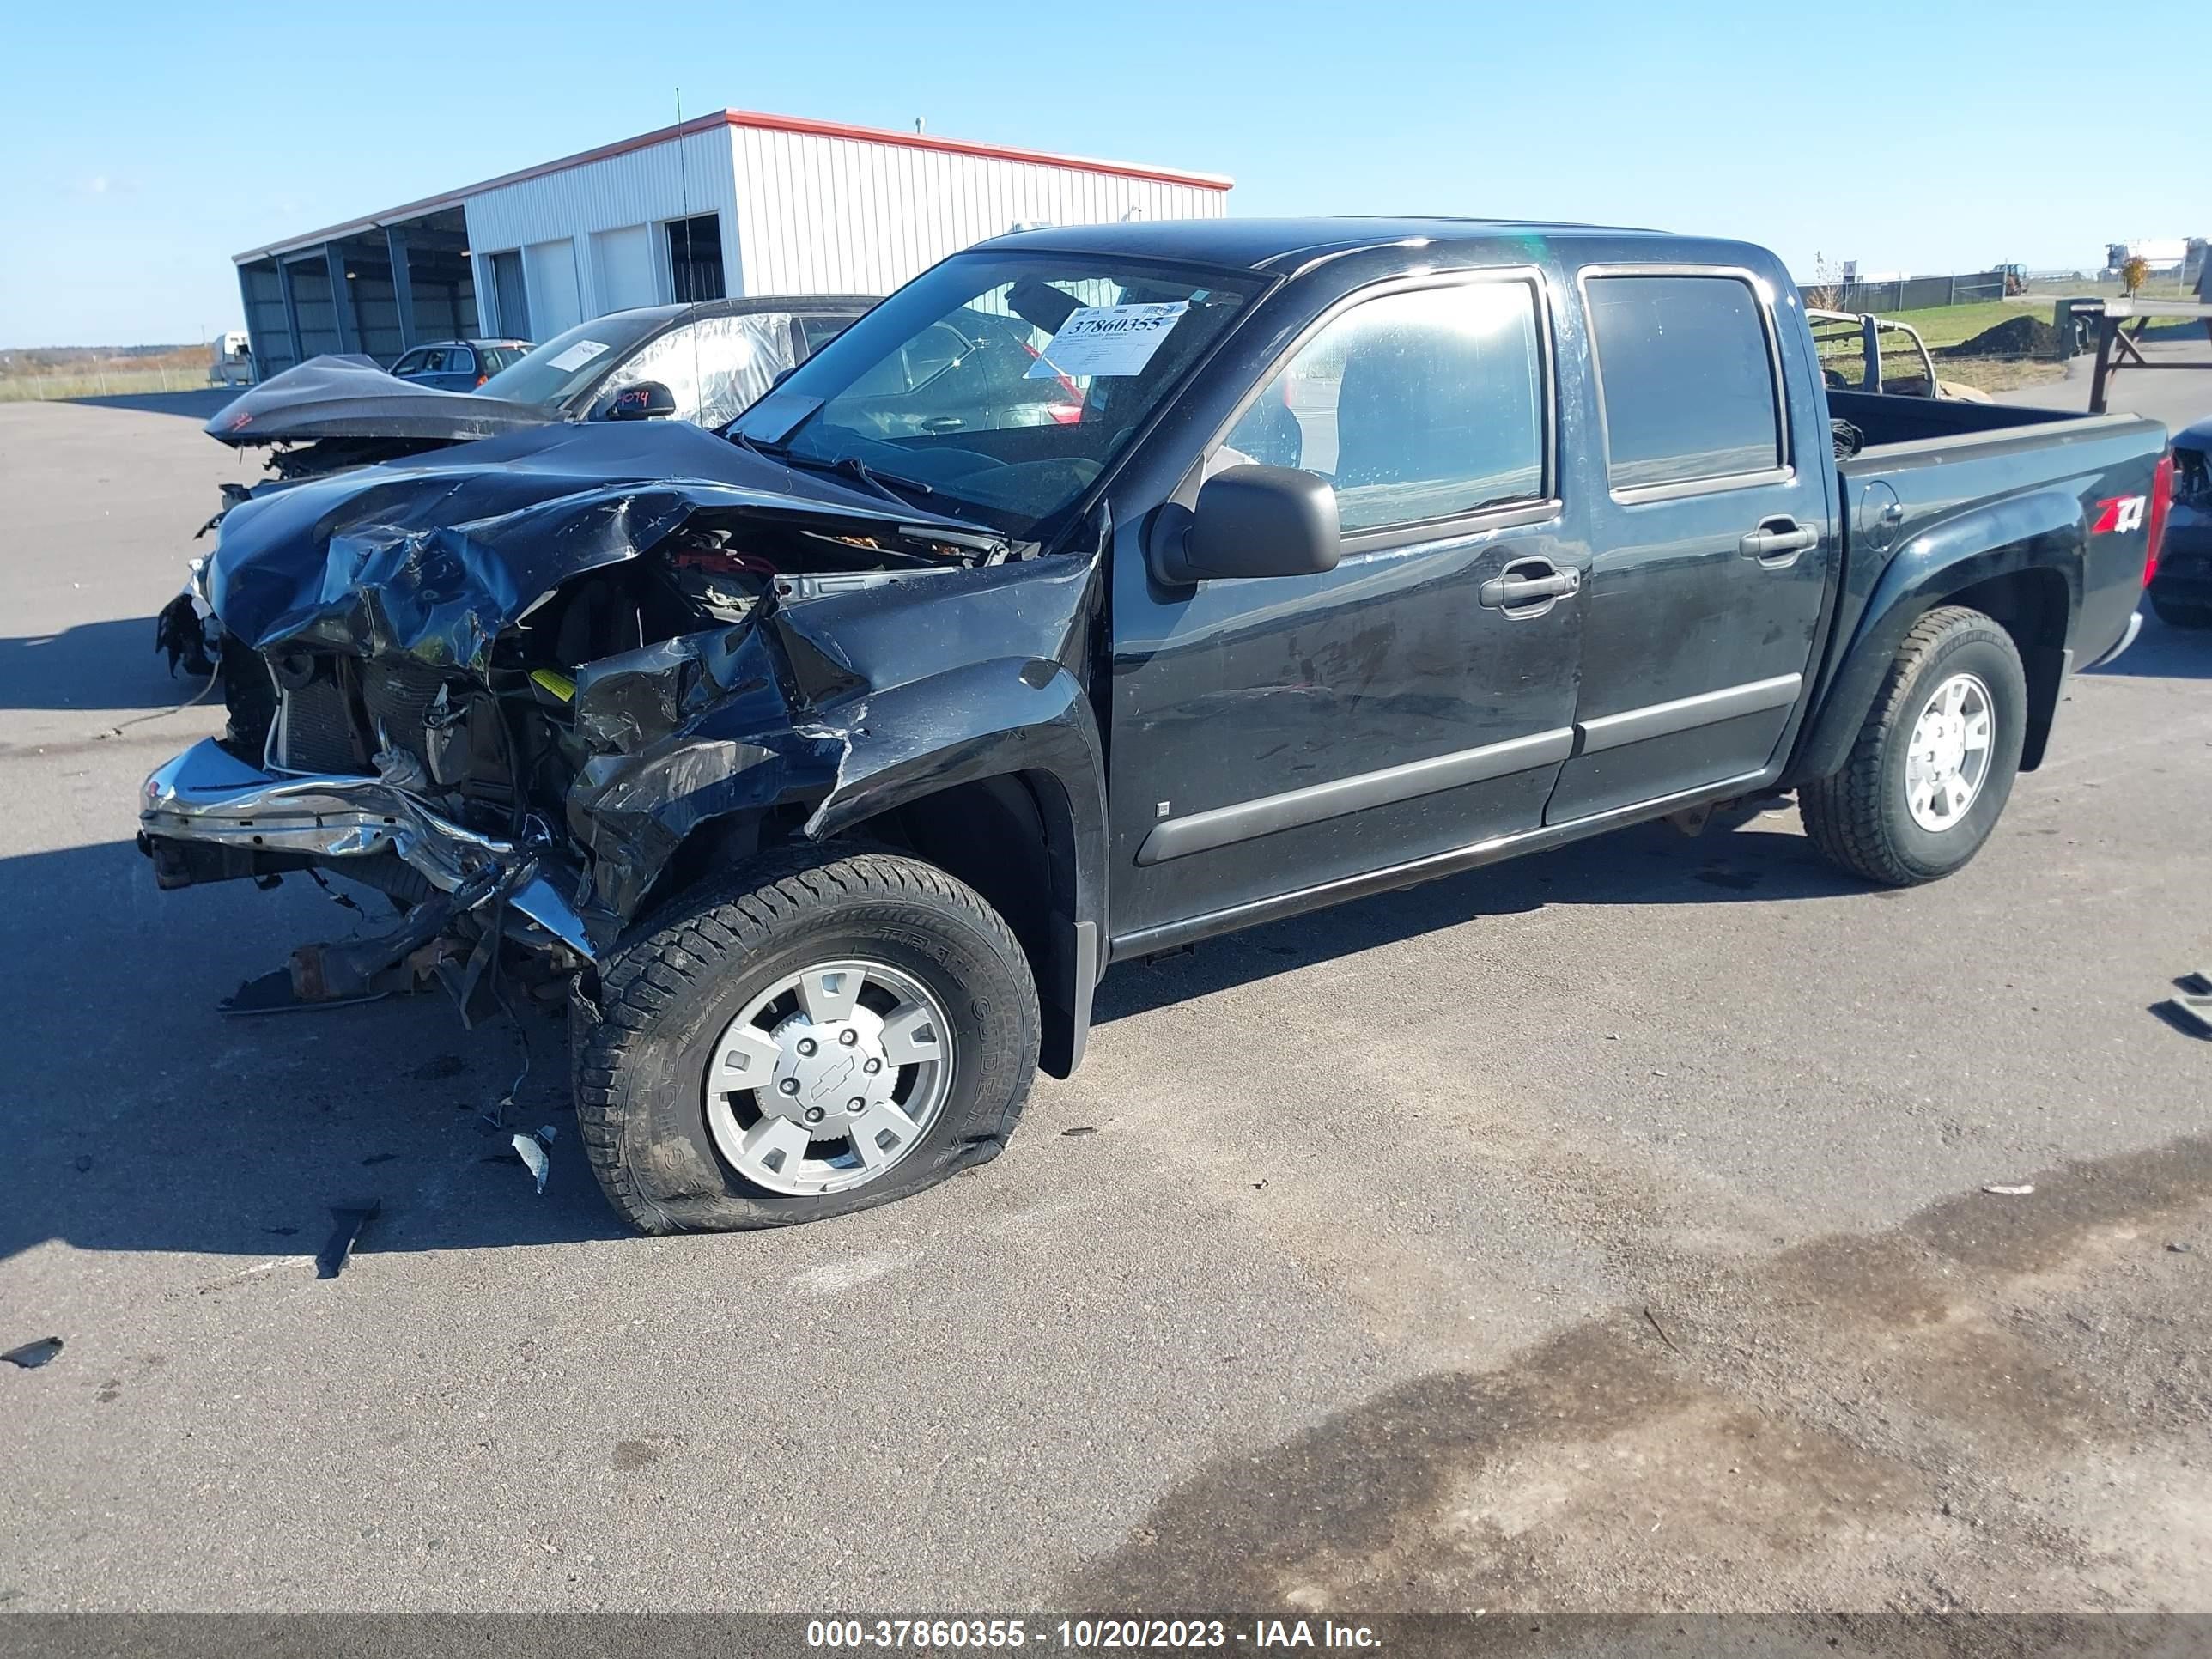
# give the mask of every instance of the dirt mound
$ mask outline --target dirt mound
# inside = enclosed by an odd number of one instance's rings
[[[2022,315],[2000,323],[1965,343],[1945,349],[1941,356],[1960,357],[2048,357],[2057,356],[2061,342],[2057,331],[2050,324],[2033,316]]]

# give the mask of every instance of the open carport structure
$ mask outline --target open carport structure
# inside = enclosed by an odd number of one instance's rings
[[[989,237],[1035,225],[1223,216],[1231,180],[1217,175],[733,110],[720,112],[236,255],[253,359],[262,377],[321,353],[361,353],[386,364],[417,343],[458,337],[548,338],[586,319],[629,307],[775,293],[884,294],[947,254]]]
[[[253,360],[263,376],[325,353],[363,354],[387,364],[417,342],[477,337],[481,330],[465,211],[457,203],[435,202],[416,204],[238,256],[239,276]]]

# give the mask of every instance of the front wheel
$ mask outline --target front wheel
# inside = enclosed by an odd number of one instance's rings
[[[577,1110],[589,1159],[612,1206],[643,1232],[753,1228],[823,1218],[904,1197],[996,1154],[1017,1121],[1035,1072],[1041,1024],[1033,977],[1020,946],[999,915],[972,890],[933,866],[892,854],[816,848],[763,862],[741,880],[674,907],[605,964],[596,999],[580,1002],[573,1048]]]
[[[1984,613],[1956,606],[1938,608],[1921,618],[1904,641],[1843,769],[1799,789],[1800,815],[1816,848],[1832,864],[1869,880],[1896,887],[1943,878],[1969,862],[1988,838],[2010,793],[2023,744],[2027,703],[2026,681],[2018,650],[2004,629]]]

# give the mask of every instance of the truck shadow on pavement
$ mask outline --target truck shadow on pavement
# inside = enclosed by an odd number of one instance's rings
[[[19,969],[9,1008],[15,1038],[0,1054],[0,1260],[54,1240],[80,1249],[312,1257],[331,1231],[331,1207],[368,1198],[381,1204],[356,1254],[542,1244],[629,1236],[608,1209],[581,1155],[568,1106],[564,1020],[514,998],[516,1013],[466,1030],[442,993],[289,1015],[233,1018],[216,1008],[244,980],[282,964],[292,945],[383,924],[295,881],[266,894],[243,882],[161,894],[131,842],[118,841],[0,860],[0,952]],[[544,1194],[512,1146],[512,1133],[554,1127]]]
[[[470,1031],[442,994],[280,1016],[225,1017],[216,1006],[243,981],[280,965],[293,945],[382,924],[380,916],[339,908],[303,880],[265,894],[242,882],[161,894],[131,842],[118,841],[0,860],[0,951],[16,964],[36,963],[10,1009],[21,1039],[0,1052],[0,1130],[15,1155],[0,1162],[0,1260],[55,1239],[77,1249],[270,1256],[312,1255],[331,1230],[330,1208],[367,1197],[381,1205],[357,1253],[519,1246],[628,1236],[607,1208],[575,1141],[562,1018],[526,1006]],[[1694,841],[1661,825],[1622,832],[1602,860],[1572,853],[1540,856],[1253,931],[1188,955],[1124,967],[1101,987],[1102,1021],[1407,939],[1461,921],[1559,904],[1643,904],[1818,897],[1863,890],[1825,868],[1796,834],[1726,834],[1718,822]],[[538,1194],[509,1137],[550,1127],[550,1180]]]
[[[1661,822],[1616,831],[1601,840],[1493,865],[1406,890],[1320,910],[1117,969],[1099,988],[1094,1018],[1100,1024],[1267,978],[1276,973],[1365,952],[1483,916],[1524,914],[1552,905],[1620,905],[1788,901],[1856,895],[1896,897],[1834,870],[1797,834],[1795,806],[1768,804],[1765,812],[1748,806],[1725,818],[1717,815],[1700,836],[1688,837]]]
[[[0,637],[0,708],[107,710],[166,708],[186,702],[204,691],[207,681],[179,669],[173,678],[155,647],[155,621],[151,616],[78,624],[56,634]]]

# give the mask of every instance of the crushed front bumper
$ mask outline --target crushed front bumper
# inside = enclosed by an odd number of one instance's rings
[[[248,875],[260,854],[341,866],[347,860],[394,854],[442,893],[467,895],[466,908],[503,892],[508,907],[581,957],[597,957],[585,918],[540,871],[540,849],[482,835],[438,815],[411,794],[377,778],[335,775],[276,775],[241,762],[210,738],[193,745],[149,775],[141,792],[140,846],[156,863],[164,885],[191,885],[194,877],[170,878],[173,863],[162,860],[162,842],[213,848],[235,861],[223,874]]]

